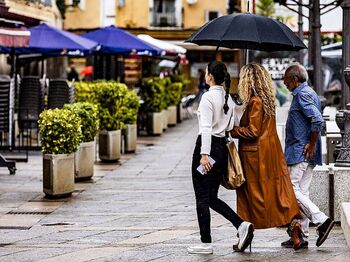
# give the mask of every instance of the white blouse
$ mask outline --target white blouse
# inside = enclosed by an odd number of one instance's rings
[[[201,135],[201,154],[205,154],[209,155],[211,148],[211,136],[221,137],[225,137],[225,131],[228,131],[232,129],[234,124],[234,110],[235,104],[229,95],[228,101],[229,111],[225,115],[223,108],[225,100],[225,91],[223,86],[210,86],[209,91],[203,94],[199,105],[197,113],[199,125],[199,135]],[[230,120],[231,116],[232,118],[231,122]]]

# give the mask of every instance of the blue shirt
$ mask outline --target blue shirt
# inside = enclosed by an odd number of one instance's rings
[[[315,165],[322,165],[321,139],[319,135],[316,145],[316,149],[315,158],[308,160],[305,159],[304,151],[305,145],[309,143],[311,131],[321,132],[323,125],[323,118],[321,112],[321,103],[319,98],[313,89],[308,86],[306,82],[305,82],[292,91],[293,99],[290,108],[286,124],[285,154],[287,165],[293,165],[302,162],[308,162]]]

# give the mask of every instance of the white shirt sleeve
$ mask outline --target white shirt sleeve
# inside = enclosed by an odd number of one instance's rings
[[[235,110],[234,113],[235,118],[234,119],[234,126],[238,126],[240,125],[240,121],[245,109],[244,106],[238,106],[236,105],[234,109]]]
[[[202,97],[201,101],[198,108],[199,118],[199,122],[201,133],[201,154],[205,154],[210,155],[211,147],[212,124],[213,120],[213,105],[209,98],[205,93]]]

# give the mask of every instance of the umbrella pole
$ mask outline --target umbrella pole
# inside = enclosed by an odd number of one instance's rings
[[[16,51],[15,47],[11,47],[11,74],[14,79],[14,92],[13,96],[9,95],[11,100],[14,98],[12,97],[17,97],[18,86],[17,71],[17,58]],[[9,122],[9,148],[11,152],[15,143],[15,135],[14,130],[15,132],[13,119],[14,109],[14,102],[15,101],[10,101]]]
[[[244,52],[244,65],[247,65],[249,62],[249,49],[245,49]]]
[[[249,62],[249,49],[245,49],[244,52],[244,65],[247,65]],[[250,10],[250,1],[248,0],[247,3],[247,11],[249,14]]]
[[[216,55],[218,54],[220,45],[219,44],[216,48],[215,53],[213,59],[213,61],[216,61],[218,56]]]
[[[42,58],[41,61],[41,77],[44,78],[44,73],[45,75],[44,70],[44,58]]]

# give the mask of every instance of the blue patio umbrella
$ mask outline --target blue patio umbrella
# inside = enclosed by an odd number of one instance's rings
[[[88,39],[98,42],[101,46],[99,52],[106,54],[128,54],[134,50],[136,50],[139,54],[154,55],[160,54],[163,50],[148,43],[140,39],[134,35],[128,32],[111,25],[85,34],[83,36]]]
[[[88,52],[92,51],[96,49],[99,44],[94,41],[90,40],[80,36],[48,25],[44,23],[37,26],[30,28],[31,35],[29,41],[29,47],[25,48],[18,48],[16,53],[21,54],[35,53],[39,53],[49,55],[63,55],[67,54],[76,55],[82,55]]]

